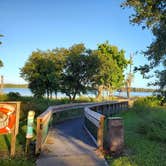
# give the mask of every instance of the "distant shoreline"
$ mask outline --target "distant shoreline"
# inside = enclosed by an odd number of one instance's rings
[[[4,83],[4,88],[28,88],[28,84],[16,84],[6,83],[5,85]],[[132,87],[131,90],[131,92],[155,92],[156,90],[157,89],[144,88],[140,88]],[[126,88],[121,88],[120,90],[121,92],[125,92],[126,90]]]
[[[6,83],[8,84],[4,84],[4,88],[28,88],[28,84],[14,84]]]

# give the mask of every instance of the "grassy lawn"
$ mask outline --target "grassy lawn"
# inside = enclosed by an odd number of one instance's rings
[[[1,159],[0,161],[0,165],[3,166],[35,166],[35,160],[29,159],[23,156],[22,157],[18,157],[11,159],[9,158],[5,159]]]
[[[124,120],[125,138],[125,148],[124,153],[121,157],[112,159],[114,158],[108,157],[108,158],[110,165],[111,166],[165,166],[166,164],[166,109],[164,109],[160,107],[152,107],[145,110],[134,110],[134,107],[131,111],[120,114],[121,118],[122,116]]]

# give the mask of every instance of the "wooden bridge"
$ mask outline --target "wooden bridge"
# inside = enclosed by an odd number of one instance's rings
[[[122,110],[125,110],[128,106],[128,102],[104,102],[102,103],[91,103],[69,104],[49,107],[48,109],[37,118],[37,136],[36,149],[36,153],[40,153],[39,157],[37,161],[37,166],[47,166],[45,165],[54,166],[75,166],[73,165],[82,166],[106,166],[107,164],[100,152],[103,148],[103,138],[104,124],[104,120],[106,116],[110,116],[117,113]],[[58,112],[67,111],[71,109],[75,109],[76,108],[84,108],[84,117],[80,118],[77,118],[53,125],[50,125],[52,119],[52,115]],[[93,132],[85,121],[89,121],[96,127],[97,131],[96,136],[94,136]]]

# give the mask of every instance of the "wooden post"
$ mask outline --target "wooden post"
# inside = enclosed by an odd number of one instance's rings
[[[37,129],[36,134],[37,132],[36,137],[36,147],[35,152],[36,154],[40,153],[42,140],[40,139],[42,139],[41,130],[41,119],[39,118],[37,118]]]
[[[107,140],[109,147],[110,151],[116,154],[118,154],[122,153],[124,144],[124,135],[123,122],[122,118],[118,117],[113,117],[115,118],[109,118],[108,121],[109,119],[108,126],[108,131]]]
[[[13,157],[15,156],[15,148],[16,140],[16,136],[14,132],[12,132],[11,135],[11,142],[10,146],[11,144],[10,151],[10,156]]]
[[[120,101],[119,105],[120,109],[119,110],[119,114],[121,112],[122,108],[122,103]]]
[[[18,134],[19,126],[20,110],[20,108],[21,102],[16,102],[16,118],[15,131],[15,135],[17,135]]]
[[[116,109],[117,111],[116,107],[117,109],[116,104],[117,103],[113,104],[114,108],[113,107],[114,111],[114,115],[115,114],[117,113]]]
[[[30,147],[31,139],[32,139],[34,134],[33,135],[34,121],[35,111],[30,110],[28,113],[27,120],[27,124],[26,139],[26,146],[25,151],[28,156],[30,151]]]
[[[111,104],[110,107],[110,117],[114,111],[115,114],[114,104]]]
[[[19,124],[20,110],[20,106],[21,102],[9,102],[9,105],[11,103],[12,104],[16,104],[16,114],[15,112],[16,116],[16,122],[14,128],[14,130],[12,130],[11,135],[11,142],[10,147],[11,145],[10,149],[11,147],[10,152],[10,156],[13,157],[15,156],[15,151],[16,147],[15,149],[16,143],[16,139],[18,132],[19,128]]]
[[[109,116],[109,104],[107,104],[106,111],[106,115]]]
[[[97,142],[99,150],[101,150],[102,152],[103,148],[103,144],[104,130],[104,116],[101,116],[100,119],[98,131],[97,136]]]
[[[115,105],[113,102],[112,107],[111,115],[114,115],[115,113],[115,108],[116,110]]]
[[[38,154],[40,153],[42,146],[42,145],[46,139],[47,137],[48,132],[43,135],[43,131],[46,131],[44,130],[49,128],[49,124],[52,114],[52,109],[50,110],[51,109],[47,109],[47,110],[37,117],[37,124],[36,139],[36,144],[35,153]]]
[[[108,111],[107,109],[108,113],[107,115],[109,116],[110,114],[110,110],[111,108],[109,103],[108,106]]]

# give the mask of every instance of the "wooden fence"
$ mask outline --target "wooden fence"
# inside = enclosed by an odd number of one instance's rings
[[[42,149],[42,145],[43,145],[46,139],[48,132],[50,124],[52,117],[52,107],[49,107],[47,110],[37,117],[37,128],[36,133],[37,131],[36,136],[36,151],[35,149],[36,153],[35,151],[36,154],[40,153],[41,149]]]
[[[92,105],[96,103],[73,103],[71,104],[66,104],[54,106],[51,106],[44,112],[37,117],[37,121],[36,138],[36,145],[35,152],[36,154],[40,153],[40,152],[42,149],[42,145],[44,144],[48,134],[49,128],[51,126],[52,116],[54,113],[65,111],[72,109],[78,108],[82,108],[88,105]]]
[[[128,109],[128,101],[117,102],[113,101],[115,102],[110,102],[98,103],[84,108],[85,122],[87,118],[91,123],[97,127],[97,135],[96,139],[95,137],[91,131],[90,130],[90,126],[89,128],[86,124],[86,122],[84,126],[86,130],[89,134],[100,150],[104,149],[103,148],[104,138],[104,122],[107,118],[111,116],[119,113]]]
[[[107,117],[109,117],[116,114],[121,113],[119,112],[124,111],[128,109],[128,101],[124,101],[118,102],[114,101],[112,102],[108,102],[96,104],[89,107],[90,109],[94,111],[102,114],[106,116]]]
[[[93,111],[89,108],[87,106],[84,110],[84,112],[85,118],[86,118],[94,124],[97,128],[97,140],[95,140],[95,138],[92,134],[91,135],[89,130],[88,130],[86,125],[84,126],[88,133],[89,133],[93,140],[101,151],[103,148],[103,140],[104,120],[104,119],[106,117],[101,114]]]
[[[50,106],[47,110],[37,117],[37,121],[36,140],[36,154],[41,152],[40,151],[42,150],[42,146],[44,143],[47,137],[53,114],[59,112],[66,111],[71,109],[80,108],[85,108],[85,114],[86,118],[92,122],[98,129],[97,136],[97,140],[96,142],[100,149],[104,148],[103,147],[103,139],[104,121],[105,117],[112,115],[113,113],[117,113],[128,106],[128,102],[103,102],[101,103],[79,103],[67,104],[55,106]],[[87,130],[88,132],[88,127]]]

